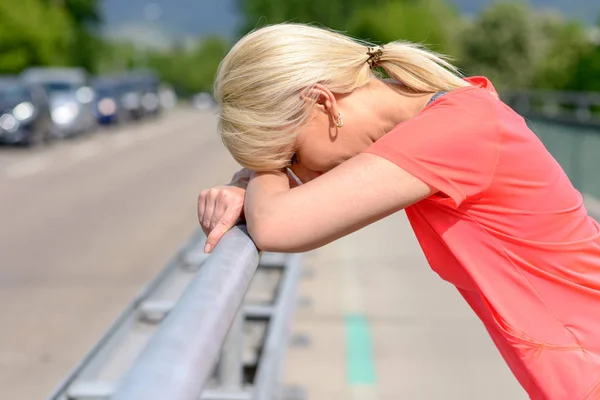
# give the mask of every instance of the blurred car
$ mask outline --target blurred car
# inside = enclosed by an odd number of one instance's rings
[[[91,131],[98,125],[93,110],[94,91],[87,84],[87,77],[83,70],[76,68],[29,68],[23,72],[22,78],[27,84],[40,85],[44,88],[49,98],[51,117],[55,128],[53,132],[60,138],[69,137]]]
[[[144,80],[142,84],[143,89],[142,104],[145,116],[157,116],[161,113],[162,109],[160,98],[159,87],[158,82],[151,80]]]
[[[131,117],[129,110],[124,105],[125,88],[118,79],[111,77],[98,77],[92,81],[92,87],[95,93],[94,106],[93,107],[96,118],[100,124],[116,124],[128,121]]]
[[[123,105],[130,113],[133,119],[139,119],[150,116],[158,116],[162,110],[159,88],[160,82],[153,72],[145,70],[132,70],[124,74],[120,77],[121,83],[126,90],[122,100]]]
[[[0,81],[0,142],[11,144],[21,144],[32,147],[46,143],[51,139],[53,126],[50,114],[48,102],[44,90],[38,87],[26,85],[16,78],[2,77]]]
[[[125,77],[120,77],[120,85],[122,89],[121,103],[124,108],[128,114],[129,119],[137,120],[141,119],[144,115],[142,104],[142,99],[143,93],[140,87],[136,85],[134,81]]]

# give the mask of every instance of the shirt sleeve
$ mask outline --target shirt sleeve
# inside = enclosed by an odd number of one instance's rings
[[[497,164],[500,147],[500,132],[496,109],[496,100],[482,90],[471,89],[466,93],[450,93],[436,100],[415,117],[399,125],[374,143],[365,151],[387,159],[430,186],[450,197],[458,208],[466,200],[479,195],[489,187]]]

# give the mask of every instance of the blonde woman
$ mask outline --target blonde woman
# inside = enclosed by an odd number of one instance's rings
[[[301,252],[314,249],[404,209],[430,265],[442,278],[454,284],[485,325],[491,337],[514,374],[533,400],[566,400],[600,399],[600,225],[588,216],[580,194],[521,117],[500,101],[491,83],[483,77],[462,79],[445,59],[411,43],[399,42],[374,47],[329,30],[298,24],[280,24],[259,29],[242,38],[223,60],[215,81],[215,95],[221,109],[219,129],[226,148],[245,169],[237,173],[232,184],[203,191],[199,198],[199,220],[208,236],[206,251],[210,252],[243,211],[250,235],[260,249],[279,252]],[[303,184],[297,186],[285,173],[289,167]],[[373,72],[382,68],[390,78],[382,79]]]

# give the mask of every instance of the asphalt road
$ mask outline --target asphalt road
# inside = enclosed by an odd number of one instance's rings
[[[197,227],[195,211],[197,193],[203,188],[223,183],[236,171],[236,164],[225,151],[216,132],[216,120],[212,113],[178,108],[157,120],[114,130],[102,131],[86,137],[61,143],[38,151],[0,147],[0,399],[36,400],[46,398],[60,381],[101,336],[113,320],[142,287],[163,267],[169,258]]]

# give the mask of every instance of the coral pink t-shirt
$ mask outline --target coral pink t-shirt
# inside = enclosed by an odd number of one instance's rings
[[[520,116],[499,100],[491,83],[483,77],[467,78],[473,86],[455,90],[436,99],[414,118],[400,124],[366,150],[387,159],[440,192],[407,208],[406,213],[430,265],[439,276],[455,285],[482,321],[512,371],[533,400],[560,400],[600,399],[600,225],[587,215],[581,194],[574,188],[563,170]]]

